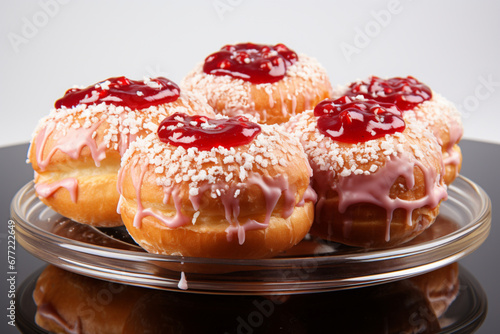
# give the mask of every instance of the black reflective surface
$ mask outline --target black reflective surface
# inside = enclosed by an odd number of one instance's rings
[[[344,291],[297,295],[234,296],[187,294],[135,287],[95,279],[71,273],[51,265],[32,274],[20,287],[17,302],[21,310],[18,314],[18,326],[24,333],[46,333],[45,329],[56,332],[109,333],[319,333],[323,332],[352,333],[469,333],[480,326],[486,315],[487,304],[486,297],[480,286],[470,273],[455,263],[423,275],[391,283]]]
[[[498,257],[500,253],[500,233],[496,225],[499,216],[496,211],[500,202],[500,180],[498,167],[500,163],[500,145],[467,140],[463,140],[460,145],[462,149],[464,160],[461,174],[471,179],[482,187],[488,194],[492,202],[492,226],[490,235],[484,244],[476,251],[460,262],[478,281],[488,297],[488,315],[477,333],[496,333],[500,327],[500,288],[497,284],[500,280],[500,268],[498,264]],[[0,225],[0,245],[3,255],[0,260],[1,265],[5,274],[2,280],[2,297],[0,297],[0,306],[6,314],[10,300],[7,296],[9,288],[6,278],[9,270],[7,264],[7,229],[8,225],[10,200],[18,189],[32,178],[33,172],[29,165],[25,165],[27,144],[0,148],[0,165],[1,177],[0,208],[3,219]],[[32,273],[45,264],[18,247],[16,249],[15,280],[17,288]],[[0,327],[0,333],[14,333],[19,332],[7,324],[8,319],[4,314]]]

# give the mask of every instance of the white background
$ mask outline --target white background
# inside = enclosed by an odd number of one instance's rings
[[[227,0],[179,1],[79,1],[74,0],[12,1],[3,0],[0,6],[0,113],[0,146],[28,141],[39,118],[48,113],[56,100],[75,84],[86,86],[113,76],[125,75],[133,79],[162,75],[179,82],[194,65],[225,44],[239,42],[284,43],[296,51],[316,57],[326,67],[333,85],[343,84],[372,74],[382,76],[414,76],[457,104],[463,113],[466,138],[500,143],[500,1],[440,1],[395,0],[391,1],[284,1]]]

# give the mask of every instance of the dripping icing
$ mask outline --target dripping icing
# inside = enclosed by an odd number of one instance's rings
[[[443,200],[447,198],[446,186],[439,183],[441,176],[432,168],[427,168],[421,163],[411,158],[406,154],[402,154],[394,157],[387,161],[384,167],[378,169],[377,172],[367,175],[362,174],[356,175],[353,174],[348,177],[339,176],[339,181],[330,188],[337,192],[339,197],[339,212],[344,213],[350,205],[361,203],[368,203],[376,205],[385,209],[387,213],[386,242],[390,240],[390,225],[393,213],[398,208],[405,209],[407,213],[407,224],[412,225],[412,214],[413,210],[426,206],[434,208]],[[408,190],[413,188],[415,181],[413,173],[415,166],[419,168],[424,175],[426,194],[420,199],[409,201],[398,198],[390,198],[389,194],[392,186],[398,177],[402,175],[405,179]],[[316,174],[316,179],[319,186],[316,213],[319,219],[322,207],[326,199],[326,194],[329,187],[322,177],[325,173],[319,173],[323,175]],[[346,217],[344,234],[348,235],[352,222]]]
[[[295,207],[304,205],[306,201],[316,201],[316,195],[312,188],[308,187],[303,196],[296,205],[295,202],[295,189],[291,189],[288,183],[288,179],[285,175],[281,175],[276,178],[267,177],[257,174],[251,174],[244,183],[239,183],[234,187],[230,187],[226,184],[211,184],[200,187],[197,195],[189,196],[194,211],[199,212],[201,199],[204,193],[208,191],[212,192],[219,193],[225,212],[225,217],[230,225],[226,230],[227,239],[230,243],[236,236],[240,245],[244,243],[247,230],[248,231],[267,228],[269,224],[272,214],[281,197],[283,200],[283,205],[282,218],[289,218],[292,214]],[[177,187],[164,187],[164,204],[172,197],[176,211],[176,215],[172,218],[167,217],[149,208],[144,208],[141,199],[140,189],[147,169],[146,165],[143,165],[138,176],[137,173],[132,173],[132,182],[136,192],[137,202],[137,211],[134,217],[133,227],[141,228],[142,219],[147,216],[152,216],[164,223],[168,228],[177,228],[193,221],[182,213],[181,198]],[[236,192],[251,185],[256,185],[260,187],[263,193],[266,204],[266,212],[264,220],[261,222],[251,219],[247,219],[243,224],[239,221],[240,209],[240,202]],[[137,169],[138,160],[135,160],[131,167]],[[120,170],[119,176],[119,180],[123,178],[123,170]],[[119,192],[122,193],[122,189],[119,186]],[[121,184],[120,180],[117,184]]]
[[[55,130],[56,126],[55,122],[51,122],[38,133],[35,140],[36,150],[36,155],[37,163],[41,171],[45,171],[53,155],[59,150],[75,160],[79,158],[82,150],[85,146],[89,148],[92,158],[94,161],[96,166],[99,167],[101,162],[106,156],[106,147],[104,143],[98,146],[94,138],[96,130],[103,121],[99,121],[88,128],[81,127],[76,129],[75,128],[71,128],[62,136],[57,139],[53,147],[43,160],[43,153],[46,142],[51,133]]]
[[[57,190],[61,188],[65,188],[70,194],[71,200],[75,203],[77,202],[78,188],[78,180],[75,178],[66,178],[55,182],[47,183],[39,183],[35,184],[35,190],[38,196],[42,198],[47,198],[53,195]]]

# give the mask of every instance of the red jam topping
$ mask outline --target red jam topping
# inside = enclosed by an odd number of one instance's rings
[[[432,93],[429,87],[410,76],[404,78],[396,77],[388,79],[382,79],[373,75],[368,81],[355,82],[350,85],[346,95],[351,96],[361,95],[369,99],[373,99],[380,102],[393,103],[401,110],[404,111],[412,109],[419,104],[432,98]]]
[[[163,120],[158,129],[158,133],[159,139],[163,142],[186,148],[196,147],[200,150],[209,150],[221,146],[225,148],[229,148],[244,145],[249,143],[261,132],[261,128],[258,124],[251,122],[245,117],[241,116],[219,119],[212,119],[201,115],[191,116],[179,113],[176,113]]]
[[[206,58],[203,69],[205,73],[222,76],[227,75],[257,84],[266,83],[273,83],[282,79],[286,74],[287,67],[295,63],[298,59],[297,53],[289,49],[283,44],[278,44],[274,46],[249,43],[242,43],[234,45],[227,45],[221,48],[221,50],[210,55]]]
[[[162,77],[153,78],[142,81],[134,81],[123,76],[108,79],[83,89],[75,88],[67,90],[64,96],[55,102],[55,107],[58,108],[64,107],[69,108],[82,104],[98,104],[102,103],[111,104],[117,106],[126,106],[132,109],[142,109],[161,104],[175,101],[180,95],[180,89],[174,82]]]
[[[405,128],[405,124],[401,112],[394,104],[377,102],[373,100],[357,100],[344,96],[336,100],[324,100],[315,107],[314,111],[314,115],[318,117],[317,122],[317,126],[320,133],[328,136],[337,141],[348,143],[356,143],[363,142],[385,136],[387,134],[392,134],[396,132],[402,132]]]

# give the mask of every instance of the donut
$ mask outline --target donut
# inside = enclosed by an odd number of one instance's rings
[[[302,329],[304,333],[322,333],[335,323],[335,333],[436,333],[450,331],[450,325],[447,318],[439,319],[440,315],[444,313],[443,307],[436,310],[434,300],[441,299],[446,300],[446,307],[450,306],[453,301],[448,291],[452,287],[458,287],[458,281],[446,282],[441,281],[449,267],[445,267],[439,274],[430,273],[417,277],[432,286],[432,296],[429,300],[428,288],[415,284],[412,279],[408,279],[361,288],[319,293],[292,295],[283,305],[279,305],[281,311],[293,319],[295,326]]]
[[[423,127],[421,123],[403,119],[401,112],[396,105],[367,99],[360,96],[352,98],[345,96],[335,100],[324,100],[313,109],[291,118],[285,128],[301,141],[313,170],[312,185],[318,196],[315,212],[315,220],[310,234],[329,240],[353,246],[372,248],[393,246],[410,240],[418,235],[433,223],[439,211],[440,202],[448,197],[443,178],[443,164],[441,150],[434,136]]]
[[[451,184],[459,173],[462,161],[461,151],[458,144],[463,134],[463,129],[460,114],[453,104],[439,94],[431,90],[428,86],[409,76],[405,78],[397,77],[383,79],[372,75],[367,79],[354,82],[345,87],[339,89],[333,95],[341,95],[354,96],[361,95],[369,99],[373,99],[377,101],[395,103],[402,112],[405,119],[410,119],[419,121],[435,135],[441,147],[445,166],[444,180],[447,185]]]
[[[408,279],[362,288],[320,293],[262,296],[186,294],[175,292],[143,288],[100,280],[72,273],[51,265],[47,266],[37,280],[33,295],[36,306],[35,322],[41,327],[53,333],[195,333],[209,332],[220,333],[233,332],[250,333],[252,329],[261,329],[265,332],[306,333],[319,333],[334,322],[338,332],[345,333],[438,333],[446,323],[438,321],[458,295],[459,287],[458,265],[454,263],[431,272]]]
[[[148,252],[160,254],[218,258],[259,258],[270,257],[298,243],[307,233],[313,221],[315,194],[309,186],[311,170],[300,143],[277,125],[260,125],[243,116],[230,117],[218,115],[214,118],[196,115],[174,114],[162,120],[157,132],[133,142],[123,158],[118,180],[120,195],[120,210],[124,224],[133,239]]]
[[[100,280],[76,274],[51,265],[46,267],[37,280],[33,295],[36,306],[35,322],[41,327],[53,333],[164,333],[176,332],[199,333],[208,331],[217,333],[234,332],[251,332],[257,322],[265,332],[279,332],[285,329],[285,333],[320,333],[333,322],[340,333],[434,333],[442,329],[439,320],[456,298],[460,288],[458,265],[454,263],[431,272],[408,279],[362,288],[320,293],[263,296],[186,294],[175,292],[143,288]]]
[[[125,328],[125,322],[132,312],[137,302],[147,289],[100,280],[76,274],[59,268],[49,264],[38,277],[33,293],[33,297],[36,307],[35,321],[37,325],[53,333],[122,333]]]
[[[315,59],[303,54],[298,55],[283,44],[271,45],[248,43],[241,43],[233,45],[227,45],[207,57],[204,62],[197,65],[184,79],[181,83],[181,88],[199,92],[207,98],[208,102],[214,109],[218,113],[229,116],[245,114],[253,116],[259,123],[273,124],[286,122],[291,116],[312,108],[319,102],[331,96],[331,86],[326,71]]]
[[[67,91],[63,97],[56,101],[54,110],[40,121],[34,132],[28,154],[28,160],[36,173],[34,178],[36,193],[40,200],[55,211],[77,222],[98,226],[117,226],[122,224],[117,208],[119,197],[116,187],[117,174],[120,166],[121,157],[134,139],[156,130],[160,121],[170,114],[177,112],[204,114],[213,114],[212,108],[207,105],[205,99],[190,92],[181,92],[178,86],[168,79],[162,77],[140,81],[131,80],[125,77],[114,77],[85,88],[74,88]]]
[[[459,266],[457,262],[448,265],[425,274],[413,277],[407,280],[422,292],[423,292],[430,304],[434,313],[438,318],[442,316],[456,298],[458,294],[460,286],[459,279]]]
[[[121,334],[156,333],[230,333],[238,332],[249,333],[253,326],[253,317],[249,319],[247,315],[261,311],[264,316],[261,326],[266,332],[274,333],[278,332],[297,333],[296,324],[290,322],[290,315],[282,312],[280,306],[281,302],[275,295],[271,301],[268,296],[242,295],[217,295],[173,292],[114,283],[80,275],[49,265],[43,271],[37,280],[33,295],[36,306],[35,320],[38,326],[52,333]]]

